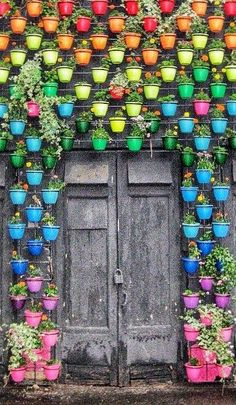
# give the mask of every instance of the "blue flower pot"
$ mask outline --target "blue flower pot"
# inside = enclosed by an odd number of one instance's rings
[[[191,202],[195,201],[195,200],[197,196],[198,191],[198,187],[181,187],[181,191],[183,200],[186,202]]]
[[[198,216],[200,220],[208,220],[210,219],[212,215],[213,205],[196,205],[196,211]]]
[[[44,245],[44,242],[40,240],[28,240],[27,243],[28,252],[33,256],[38,256],[42,254]]]
[[[58,113],[60,117],[64,118],[68,118],[72,116],[74,108],[74,103],[70,102],[66,103],[59,104],[57,107],[58,109]]]
[[[184,224],[184,223],[182,224],[183,228],[183,232],[185,237],[189,239],[196,238],[198,234],[200,226],[200,223],[190,224]]]
[[[215,237],[219,238],[223,238],[227,237],[229,230],[230,223],[226,223],[212,222],[212,229],[215,236]]]
[[[225,131],[228,123],[228,119],[226,118],[215,118],[211,119],[211,124],[213,132],[219,134],[223,134]]]
[[[34,171],[32,170],[26,170],[26,176],[28,184],[33,186],[37,186],[41,184],[43,176],[43,170]]]
[[[228,199],[230,190],[230,186],[213,186],[213,194],[216,201],[226,201]]]
[[[16,205],[20,205],[24,204],[26,198],[27,192],[26,190],[11,190],[9,191],[10,197],[12,204]]]
[[[24,121],[20,120],[10,120],[9,124],[9,128],[12,135],[17,136],[23,135],[25,129],[26,123]]]
[[[203,169],[197,169],[196,172],[196,177],[199,184],[209,184],[212,176],[212,174],[211,170]]]
[[[192,275],[196,273],[199,267],[199,260],[197,259],[192,259],[188,257],[183,257],[182,259],[182,263],[184,271],[187,273]]]
[[[43,236],[46,241],[55,241],[57,239],[59,232],[60,226],[51,226],[43,225],[42,228]]]
[[[27,150],[30,152],[36,152],[40,151],[42,143],[42,140],[40,138],[26,137],[26,142]]]
[[[194,142],[196,150],[199,151],[207,151],[209,147],[211,139],[211,137],[199,137],[195,136],[194,138]]]
[[[26,273],[28,266],[28,260],[11,260],[10,264],[12,269],[13,273],[17,275],[24,275]]]
[[[43,208],[41,207],[26,207],[25,209],[27,220],[30,222],[39,222],[41,220],[43,212]]]
[[[3,118],[4,114],[6,114],[8,111],[8,105],[0,103],[0,118]]]
[[[235,101],[233,100],[229,100],[227,101],[226,102],[226,107],[227,111],[230,116],[236,116],[236,99]]]
[[[175,116],[177,109],[177,102],[162,102],[161,104],[161,108],[163,116],[167,117],[171,117]]]
[[[216,241],[205,241],[197,240],[197,246],[199,250],[200,250],[202,255],[205,256],[211,253],[212,249],[214,248],[215,242]]]
[[[11,239],[16,240],[22,239],[24,236],[26,224],[22,224],[24,223],[20,224],[8,224],[9,236],[10,234]]]
[[[59,192],[58,190],[46,189],[42,189],[41,194],[42,192],[42,198],[45,204],[51,205],[56,204],[57,200],[58,200]]]
[[[192,133],[192,132],[194,128],[194,122],[193,118],[179,118],[178,122],[179,128],[181,132],[187,134]]]

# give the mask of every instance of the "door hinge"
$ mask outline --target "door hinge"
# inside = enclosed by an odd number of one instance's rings
[[[118,268],[115,272],[114,277],[114,283],[117,284],[123,284],[123,274],[121,270],[119,269]]]

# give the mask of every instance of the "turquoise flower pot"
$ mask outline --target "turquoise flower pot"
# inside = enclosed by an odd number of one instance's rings
[[[37,138],[30,137],[26,137],[26,146],[28,151],[33,153],[36,152],[40,151],[42,143],[42,142],[41,138],[35,137]]]
[[[58,190],[46,189],[42,189],[41,194],[42,192],[42,198],[44,203],[48,205],[52,205],[56,204],[57,200],[58,200],[59,192]]]
[[[195,136],[194,139],[194,144],[197,151],[207,151],[209,147],[211,139],[211,137],[199,137]]]
[[[17,205],[23,205],[25,201],[27,193],[27,191],[25,190],[10,190],[9,195],[10,193],[10,197],[12,204]]]
[[[39,170],[35,171],[31,170],[26,170],[26,176],[28,184],[32,186],[37,186],[41,184],[43,176],[43,170]]]
[[[11,239],[15,240],[19,240],[23,238],[24,236],[26,225],[27,224],[22,223],[20,224],[8,224],[8,228],[9,234],[11,238]]]
[[[57,107],[59,116],[63,118],[70,118],[72,116],[74,108],[74,104],[73,102],[69,102],[67,103],[63,103],[58,105]]]

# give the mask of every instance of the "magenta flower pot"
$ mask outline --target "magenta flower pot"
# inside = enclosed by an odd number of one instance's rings
[[[197,329],[187,324],[184,324],[184,336],[186,340],[186,341],[191,342],[195,342],[197,338],[199,335],[199,329]]]
[[[212,318],[211,314],[209,314],[205,316],[201,315],[200,316],[200,320],[203,325],[207,326],[211,326],[212,324]]]
[[[201,349],[203,360],[207,363],[216,363],[216,357],[217,359],[216,353],[206,349],[202,348]]]
[[[222,365],[217,365],[218,375],[221,378],[229,378],[232,370],[232,366]]]
[[[201,381],[201,371],[203,367],[203,365],[196,366],[192,366],[188,363],[186,363],[185,366],[187,377],[188,381],[196,383]]]
[[[17,383],[21,383],[24,379],[25,377],[26,367],[21,367],[14,369],[10,370],[10,375],[13,382]]]
[[[43,344],[48,347],[52,347],[56,345],[58,341],[59,331],[57,330],[51,330],[53,331],[48,331],[43,333],[42,340],[43,338]]]
[[[11,296],[10,298],[12,306],[14,310],[21,310],[24,306],[26,301],[26,297],[24,296]]]
[[[43,280],[41,277],[36,277],[34,278],[26,278],[27,287],[31,293],[38,293],[40,290],[42,286]]]
[[[192,103],[194,104],[194,108],[195,114],[199,116],[203,116],[207,115],[209,110],[210,105],[210,101],[196,100]]]
[[[230,295],[228,294],[215,294],[215,301],[216,305],[220,308],[225,308],[229,305],[230,299]]]
[[[38,327],[41,321],[41,318],[43,313],[41,312],[32,312],[29,310],[25,310],[24,314],[25,318],[25,320],[29,326],[36,328]]]
[[[61,365],[59,364],[54,364],[52,365],[45,365],[44,368],[44,372],[45,376],[48,381],[52,381],[56,380],[59,376],[60,371],[61,367]]]
[[[233,326],[229,326],[231,327],[222,328],[220,331],[220,336],[224,342],[230,342],[232,338],[233,328]]]
[[[49,297],[43,296],[42,301],[43,306],[46,310],[51,311],[56,309],[58,304],[59,298],[60,297]]]
[[[214,278],[212,277],[200,277],[199,281],[202,289],[205,291],[211,291],[211,290],[213,286],[213,282]]]
[[[31,117],[38,117],[40,113],[40,108],[38,103],[31,101],[30,100],[27,104],[28,112],[28,116]]]
[[[188,309],[193,309],[197,307],[199,303],[199,294],[195,294],[191,295],[192,296],[182,294],[183,299],[185,307]]]

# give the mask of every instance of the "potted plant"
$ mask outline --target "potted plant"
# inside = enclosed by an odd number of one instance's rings
[[[192,98],[194,90],[194,80],[190,77],[188,76],[184,70],[180,70],[176,78],[176,82],[178,83],[178,91],[179,97],[183,100],[187,100]]]
[[[101,16],[106,14],[107,13],[108,5],[108,0],[92,0],[91,3],[92,10],[95,15]]]
[[[21,255],[18,254],[16,250],[13,250],[11,259],[10,263],[13,273],[20,276],[25,274],[27,270],[28,264],[28,260],[24,259]]]
[[[109,103],[109,95],[107,89],[103,89],[96,92],[95,92],[92,104],[92,110],[95,116],[101,118],[99,117],[103,117],[107,114]]]
[[[91,89],[92,85],[85,81],[83,81],[75,83],[74,87],[76,96],[78,100],[86,100],[89,98],[91,91]]]
[[[79,33],[84,33],[88,32],[91,26],[91,23],[93,15],[92,11],[86,8],[79,7],[78,10],[76,7],[73,13],[73,22],[76,24],[76,28]]]
[[[207,0],[193,0],[192,4],[192,8],[195,13],[199,16],[201,17],[205,16],[207,9]]]
[[[227,113],[231,116],[236,116],[236,93],[232,93],[229,97],[227,101],[226,99],[226,103]]]
[[[0,117],[1,119],[5,117],[4,116],[8,111],[8,106],[9,100],[4,96],[0,96]]]
[[[212,15],[208,16],[208,22],[209,28],[211,32],[218,33],[222,31],[223,30],[224,22],[224,15],[222,7],[222,3],[217,6],[215,5],[211,12],[211,14]]]
[[[59,375],[61,368],[61,364],[59,360],[55,359],[56,360],[50,360],[45,363],[47,364],[43,366],[45,376],[48,381],[55,381],[59,376]],[[98,1],[103,4],[107,4],[108,0],[92,0],[92,5],[95,4],[96,1]]]
[[[49,283],[45,289],[44,288],[44,293],[42,297],[42,303],[44,308],[49,311],[55,310],[57,307],[59,299],[58,294],[58,290],[57,286],[53,283]]]
[[[26,300],[27,295],[28,293],[26,283],[23,281],[19,281],[18,283],[14,284],[11,283],[9,289],[9,294],[12,305],[15,310],[20,310],[24,307]]]
[[[41,289],[43,281],[42,275],[41,274],[41,270],[37,265],[31,264],[30,264],[27,272],[28,274],[26,278],[26,281],[28,289],[31,293],[38,293]]]
[[[197,199],[197,203],[199,203],[194,207],[196,207],[196,211],[199,219],[202,220],[208,220],[211,218],[213,209],[213,205],[209,203],[209,198],[202,192],[198,195]]]
[[[28,189],[28,184],[23,182],[21,182],[19,181],[11,186],[9,190],[9,193],[12,204],[17,205],[23,205],[25,201]]]
[[[184,112],[183,117],[178,118],[178,124],[180,132],[184,134],[188,134],[193,132],[195,123],[194,118],[190,117],[190,113],[188,112]]]
[[[193,149],[193,148],[188,146],[183,148],[180,146],[177,148],[181,150],[181,159],[183,166],[187,167],[191,167],[194,163],[196,158],[196,154]]]
[[[123,39],[119,38],[116,39],[108,49],[109,58],[110,58],[112,64],[120,64],[123,62],[125,53],[126,46]]]
[[[11,10],[13,3],[9,0],[1,0],[0,5],[0,16],[2,17],[9,13],[10,9]]]
[[[109,89],[109,93],[112,99],[117,100],[121,100],[123,97],[125,93],[125,90],[128,86],[128,79],[125,73],[121,72],[118,68],[117,71],[115,75],[110,82]]]
[[[97,67],[97,66],[92,68],[92,77],[95,83],[100,84],[104,83],[105,82],[107,78],[110,65],[110,59],[105,57],[101,59],[101,65]]]
[[[10,219],[7,226],[8,226],[8,229],[10,237],[13,240],[19,240],[23,238],[24,236],[26,225],[22,220],[19,212],[15,212],[15,213]]]
[[[185,202],[194,202],[196,199],[198,191],[198,187],[196,186],[194,186],[194,182],[193,175],[191,172],[188,172],[184,174],[184,179],[182,182],[181,193],[182,197]]]
[[[143,67],[139,65],[139,64],[134,58],[130,57],[126,59],[128,64],[125,69],[125,72],[129,81],[135,82],[139,82],[141,77]]]
[[[92,131],[91,140],[92,138],[92,143],[94,150],[98,151],[102,151],[106,149],[107,143],[110,139],[108,132],[103,128],[102,124],[100,125],[99,123],[99,126],[95,129]]]
[[[144,112],[143,116],[144,120],[148,125],[147,126],[147,131],[152,134],[157,132],[159,129],[161,121],[160,117],[160,112],[159,110],[155,110],[154,112],[147,109],[146,111],[146,109],[142,112]]]
[[[16,9],[15,7],[11,9],[10,14],[10,27],[13,33],[16,34],[23,34],[26,26],[27,20],[27,18],[22,16],[21,13],[20,9]]]
[[[58,8],[59,12],[60,15],[64,17],[67,16],[71,16],[73,12],[74,6],[74,0],[58,0],[57,3]]]
[[[228,199],[230,191],[229,178],[225,177],[225,180],[219,181],[214,181],[212,189],[215,200],[219,202],[224,202]]]
[[[226,58],[226,61],[227,63],[224,69],[225,69],[226,76],[228,81],[231,82],[236,82],[236,54],[235,50],[233,50],[230,55],[230,58]]]
[[[212,73],[210,87],[212,97],[216,99],[220,98],[224,98],[225,96],[227,85],[228,84],[224,83],[224,74],[216,69],[214,66],[212,69]]]
[[[161,76],[163,81],[167,83],[174,81],[175,79],[177,68],[175,65],[175,63],[174,59],[168,59],[170,60],[165,60],[161,62],[160,66]]]
[[[227,128],[226,130],[226,134],[229,142],[229,144],[232,149],[235,149],[236,147],[236,131],[231,128]]]
[[[44,215],[44,216],[42,219],[42,228],[43,236],[46,241],[55,241],[57,238],[59,233],[60,227],[61,226],[56,225],[56,218],[48,213],[47,211]]]
[[[165,150],[173,150],[177,148],[178,138],[178,127],[176,126],[171,127],[173,128],[166,129],[164,136],[162,138],[162,142]]]
[[[70,83],[72,79],[74,68],[75,70],[75,61],[73,57],[69,58],[60,65],[58,65],[56,69],[57,69],[58,78],[59,82],[64,83]]]
[[[39,327],[39,331],[42,337],[43,344],[47,347],[49,348],[54,347],[57,343],[58,342],[59,330],[56,324],[49,319],[48,319],[46,315],[45,314],[46,319],[42,320]]]
[[[15,67],[20,67],[24,64],[26,59],[27,51],[23,46],[18,45],[15,48],[10,50],[10,54],[11,64]]]
[[[124,30],[125,24],[126,15],[123,13],[117,10],[112,10],[109,15],[108,20],[108,25],[111,32],[115,34],[119,34],[120,33]]]
[[[188,244],[188,256],[186,257],[182,257],[182,262],[183,268],[186,273],[191,275],[195,274],[198,270],[199,266],[200,254],[200,252],[195,241],[190,241]]]
[[[234,319],[232,314],[231,311],[225,311],[221,308],[217,308],[217,317],[213,317],[215,325],[217,322],[217,325],[219,329],[219,337],[225,342],[231,342],[234,326]]]
[[[157,40],[154,38],[150,38],[152,37],[148,38],[142,43],[142,54],[143,60],[145,65],[150,66],[152,66],[156,64],[157,63],[159,51],[157,47]]]
[[[127,14],[133,16],[137,15],[139,10],[139,5],[138,0],[122,0],[122,4],[125,9]]]
[[[43,90],[43,94],[47,97],[54,97],[57,95],[58,87],[58,77],[56,69],[53,69],[49,71],[45,70],[43,70],[42,74],[43,84],[42,86]]]
[[[81,66],[85,66],[89,64],[91,59],[92,51],[90,48],[90,43],[88,40],[84,39],[82,40],[77,41],[76,47],[74,51],[75,55],[76,63],[80,65]]]
[[[21,141],[16,142],[15,149],[10,155],[10,160],[13,167],[17,169],[20,168],[22,168],[24,166],[27,152],[25,143],[23,140],[19,140]]]
[[[205,49],[206,45],[207,45],[208,35],[208,28],[205,20],[204,19],[197,16],[195,16],[191,24],[192,38],[193,45],[194,49],[201,50]]]
[[[172,13],[173,10],[175,5],[175,0],[159,0],[160,11],[165,14],[169,14]]]
[[[197,337],[198,337],[202,326],[200,322],[195,318],[193,310],[187,310],[184,315],[185,316],[180,316],[180,320],[181,318],[184,322],[183,328],[184,330],[184,336],[186,341],[189,342],[196,342]]]
[[[25,321],[30,327],[34,328],[38,328],[39,325],[41,321],[42,313],[43,315],[42,308],[42,304],[39,302],[35,302],[33,300],[30,308],[25,310],[24,313]]]
[[[60,191],[62,191],[65,187],[65,183],[61,180],[57,177],[59,176],[54,175],[50,180],[46,186],[41,190],[42,196],[42,198],[45,204],[49,205],[53,205],[56,204],[57,201],[59,196]]]
[[[40,0],[28,0],[26,4],[26,6],[27,14],[31,17],[39,17],[42,13],[43,8],[42,5],[42,1]]]
[[[73,149],[74,141],[74,133],[70,127],[65,126],[62,130],[61,134],[61,138],[60,145],[64,151],[70,151]]]
[[[71,30],[71,25],[72,21],[71,18],[65,18],[67,19],[60,20],[57,31],[57,37],[59,49],[65,51],[69,50],[72,48],[74,41],[74,35]]]
[[[200,58],[196,57],[193,60],[192,66],[193,68],[193,76],[195,81],[199,83],[205,82],[208,78],[210,69],[208,59],[209,59],[207,55],[203,54]]]
[[[187,66],[191,64],[192,62],[194,53],[193,46],[190,42],[181,40],[183,41],[179,41],[177,45],[177,54],[179,63],[183,66]]]
[[[234,0],[226,0],[223,5],[224,9],[224,14],[225,12],[226,17],[232,17],[236,16],[236,6]]]
[[[194,107],[194,110],[197,116],[203,116],[207,115],[210,107],[210,98],[207,93],[206,93],[202,90],[200,90],[194,97],[195,99],[193,103]]]
[[[131,127],[126,138],[126,142],[128,149],[132,152],[136,152],[140,151],[141,148],[143,143],[143,140],[147,132],[147,125],[144,120],[143,117],[138,117],[133,119],[135,123],[131,125]]]
[[[30,255],[35,256],[39,256],[42,254],[44,246],[44,243],[41,237],[37,237],[36,235],[35,239],[33,239],[27,240],[27,248]]]
[[[9,107],[8,117],[9,121],[9,125],[10,133],[14,136],[19,136],[23,135],[26,126],[27,116],[27,110],[25,105],[23,105],[23,106],[18,103],[19,102],[15,100],[10,102]]]
[[[177,107],[178,102],[175,99],[175,95],[171,94],[164,96],[158,98],[159,103],[160,102],[162,114],[166,117],[172,117],[176,115]]]
[[[30,161],[26,162],[26,177],[28,184],[32,186],[36,186],[40,185],[42,181],[43,175],[42,165],[40,163],[33,161]]]
[[[33,153],[38,152],[41,148],[42,140],[38,131],[37,128],[28,126],[26,129],[25,134],[26,146],[28,151]]]
[[[56,165],[57,162],[60,155],[60,149],[59,149],[56,147],[52,146],[48,146],[48,147],[43,148],[41,154],[42,158],[42,162],[45,169],[53,169]]]
[[[132,91],[127,95],[125,103],[127,115],[130,117],[136,117],[140,114],[142,106],[143,100],[143,96],[136,91]]]
[[[56,102],[58,113],[61,118],[69,118],[73,115],[74,107],[75,97],[69,94],[67,94],[64,96],[58,97]]]
[[[184,216],[182,225],[184,236],[189,239],[192,239],[197,237],[199,231],[200,225],[199,221],[198,223],[195,216],[195,215],[189,212],[186,212]]]
[[[205,265],[200,266],[199,279],[200,284],[203,291],[208,292],[210,292],[212,289],[214,280],[216,273],[214,262],[211,261],[213,260],[209,260],[209,256],[208,256],[204,264]],[[212,235],[209,236],[212,237]]]
[[[161,19],[160,10],[155,0],[154,0],[147,2],[142,0],[141,5],[141,12],[142,18],[143,28],[146,33],[151,33],[155,32],[158,25]]]
[[[83,111],[77,116],[75,121],[77,133],[87,133],[90,127],[91,123],[93,119],[93,113],[90,111]]]
[[[190,289],[186,289],[182,294],[183,301],[185,306],[185,308],[190,309],[194,309],[198,306],[200,297],[200,294],[195,292]]]
[[[233,50],[231,49],[236,49],[235,41],[236,37],[236,25],[234,21],[230,22],[227,28],[225,29],[224,34],[224,40],[227,48]]]
[[[8,141],[8,140],[12,140],[13,137],[12,136],[10,133],[11,132],[5,131],[1,131],[0,134],[0,152],[1,152],[5,151]]]
[[[158,77],[150,72],[146,72],[145,75],[145,77],[143,81],[143,87],[145,98],[148,100],[156,100],[158,96],[160,88],[161,83]]]
[[[57,64],[59,52],[58,47],[58,42],[55,40],[51,40],[49,41],[43,41],[41,45],[42,51],[42,55],[44,64],[50,66]]]
[[[210,43],[208,45],[208,53],[211,65],[221,65],[223,61],[225,52],[225,42],[220,39],[211,39]]]
[[[197,151],[207,151],[209,147],[211,139],[211,133],[210,128],[208,124],[196,124],[194,128],[194,144]]]
[[[163,49],[167,50],[171,50],[175,47],[176,35],[175,31],[176,27],[176,19],[172,15],[161,20],[160,25],[159,23],[158,31],[160,34],[160,43]]]
[[[213,239],[212,233],[211,230],[205,230],[203,234],[201,235],[197,241],[197,245],[199,250],[200,250],[202,255],[205,256],[209,255],[214,247],[215,243],[215,242]],[[215,264],[214,265],[215,267]]]
[[[90,35],[90,39],[93,47],[95,50],[104,50],[106,47],[108,39],[108,35],[104,33],[106,32],[106,27],[103,23],[99,23],[94,26],[92,35]]]
[[[228,217],[227,214],[224,214],[220,211],[215,214],[212,224],[213,234],[214,232],[215,237],[219,238],[223,238],[227,237],[229,230],[230,222]]]
[[[3,61],[0,61],[0,84],[3,84],[7,82],[9,76],[11,64],[7,62]]]
[[[56,6],[55,1],[50,1],[52,2],[43,2],[42,20],[43,26],[45,32],[51,34],[51,33],[55,33],[58,27],[59,22],[58,11],[57,7]]]
[[[217,355],[217,368],[219,377],[223,379],[228,378],[230,377],[233,367],[235,363],[234,356],[234,354],[227,343],[225,341],[222,345],[222,342],[215,342],[214,348]]]
[[[128,17],[125,22],[125,30],[124,37],[127,48],[132,49],[136,49],[140,46],[142,28],[141,27],[141,21],[139,16],[134,16],[136,17]]]
[[[198,359],[194,357],[190,357],[187,363],[185,363],[185,367],[187,376],[188,382],[192,382],[194,383],[199,382],[199,378],[202,370],[203,369],[203,365]]]
[[[199,152],[198,155],[199,158],[197,164],[196,170],[196,174],[197,180],[199,184],[209,184],[210,181],[214,170],[214,164],[210,159],[210,155]]]
[[[40,221],[43,213],[43,208],[41,202],[36,195],[33,195],[32,198],[32,204],[28,205],[25,209],[26,217],[29,222],[34,222],[32,223],[38,222]]]
[[[218,145],[218,146],[213,147],[213,153],[212,151],[214,158],[215,162],[219,165],[221,165],[225,164],[226,161],[228,156],[228,152],[226,148],[226,147]]]
[[[25,34],[26,44],[29,50],[34,51],[39,50],[40,46],[41,46],[43,34],[42,33],[42,29],[35,24],[31,24],[26,26]]]
[[[180,4],[179,8],[178,6],[178,11],[176,17],[176,21],[178,30],[181,32],[189,32],[191,28],[191,23],[194,16],[195,18],[195,14],[191,8],[191,4],[190,1],[186,1],[186,2]]]
[[[111,117],[109,117],[109,121],[112,132],[117,133],[122,133],[124,130],[126,122],[126,117],[124,117],[124,114],[122,110],[120,109],[118,110],[116,110],[114,114],[113,113]]]
[[[230,301],[230,289],[226,279],[219,277],[216,283],[214,288],[215,302],[216,306],[220,308],[224,309],[229,305]]]
[[[213,132],[217,134],[224,134],[228,123],[228,119],[226,117],[225,119],[224,112],[225,108],[224,105],[221,104],[217,104],[215,108],[214,106],[210,111],[211,115],[211,124]]]

